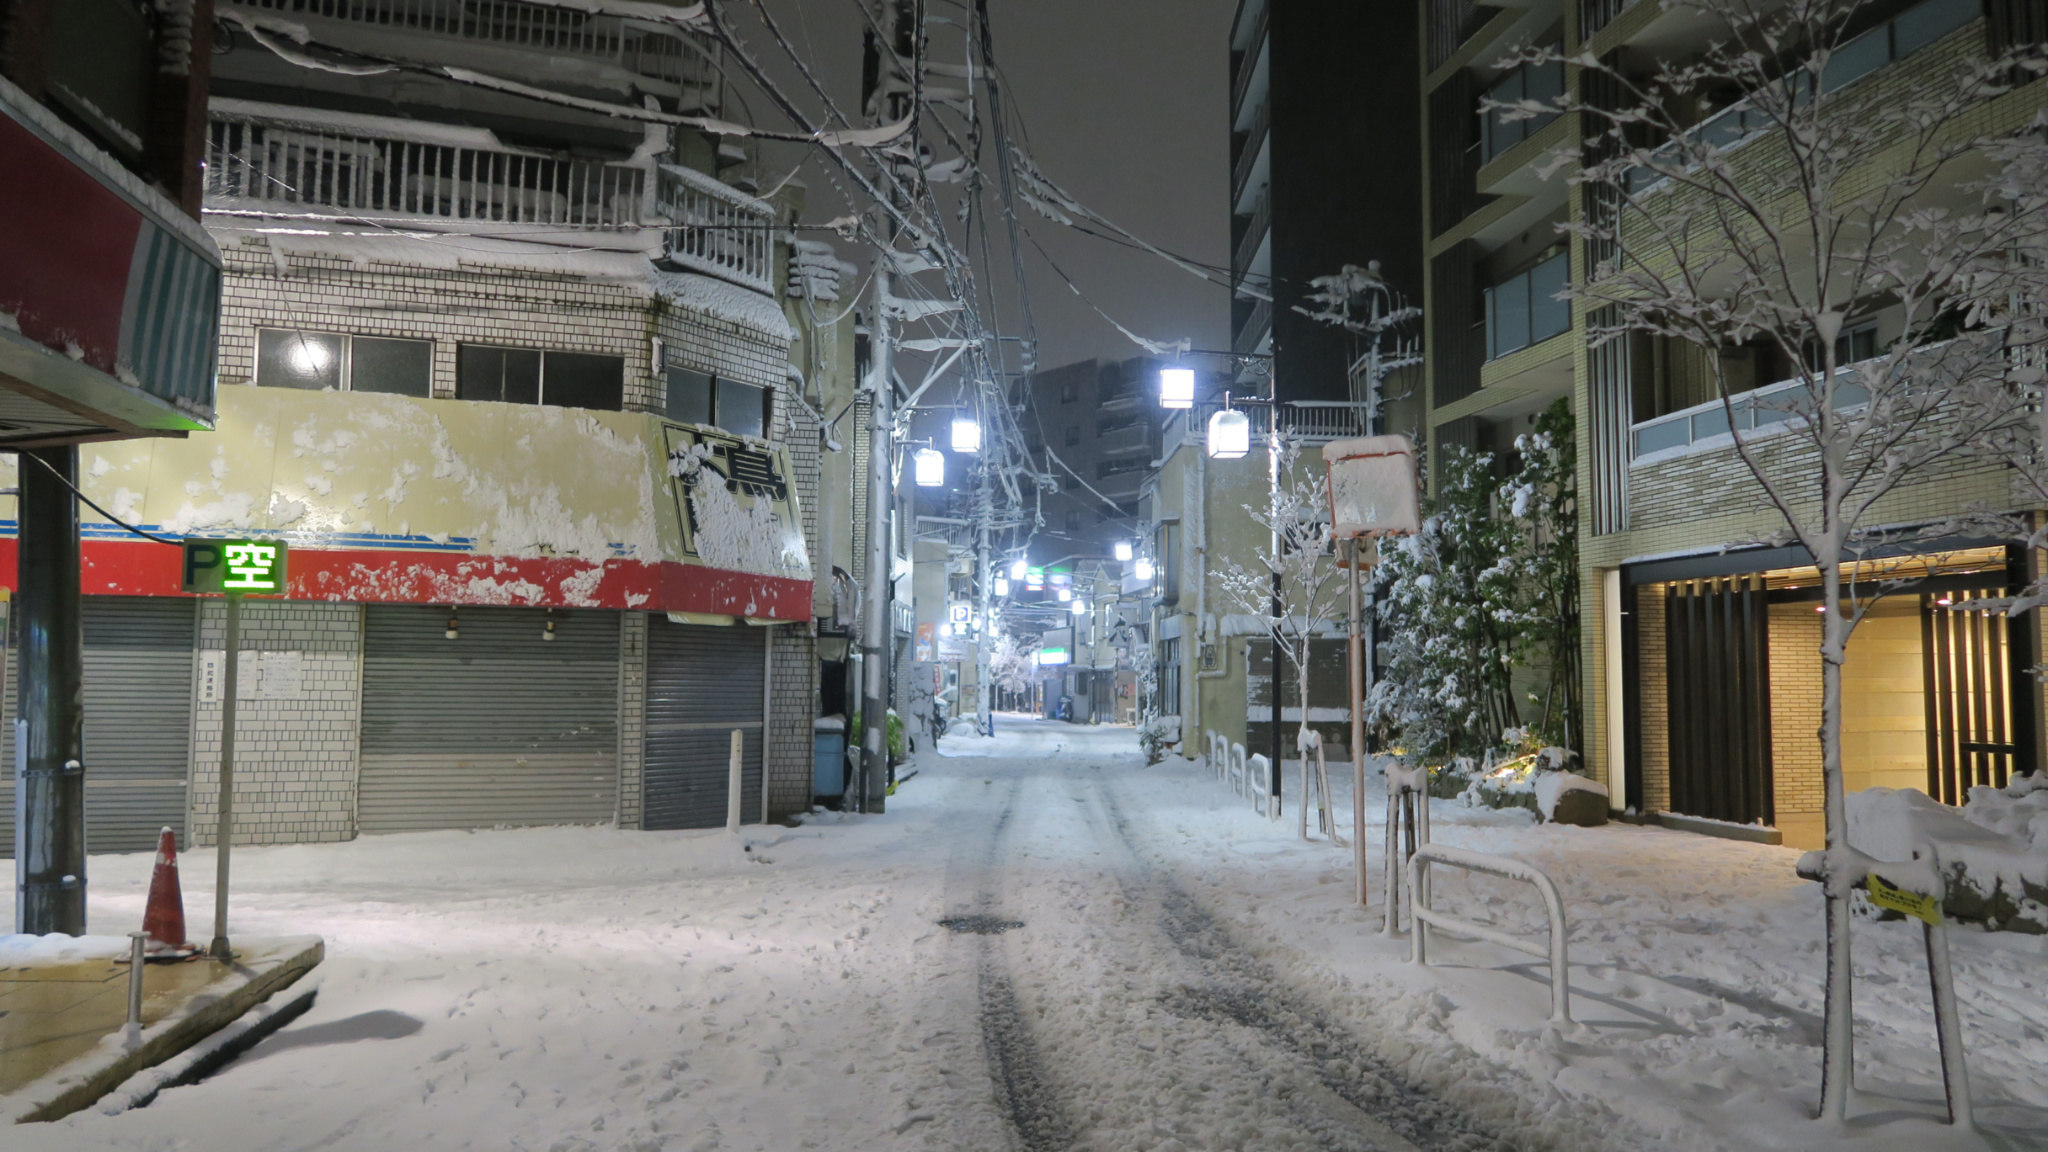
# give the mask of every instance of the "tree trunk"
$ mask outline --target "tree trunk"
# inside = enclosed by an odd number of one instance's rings
[[[1823,1068],[1820,1118],[1840,1123],[1846,1119],[1846,1105],[1853,1078],[1853,1029],[1850,906],[1846,886],[1834,875],[1837,863],[1848,842],[1841,739],[1842,679],[1850,622],[1842,610],[1840,566],[1833,557],[1820,557],[1820,564],[1824,613],[1822,722],[1819,732],[1824,773],[1826,861],[1822,870],[1826,912],[1826,967]]]

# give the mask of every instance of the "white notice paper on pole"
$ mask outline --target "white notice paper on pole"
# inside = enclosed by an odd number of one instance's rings
[[[302,697],[303,652],[298,651],[263,652],[259,699],[296,700]]]

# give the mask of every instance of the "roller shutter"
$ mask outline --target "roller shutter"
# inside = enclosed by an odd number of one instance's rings
[[[171,827],[185,841],[195,641],[195,601],[181,598],[85,597],[83,604],[87,845],[91,853],[153,849],[160,828]],[[13,794],[14,736],[19,686],[15,628],[9,627],[4,691],[0,689],[0,741],[7,769],[0,790],[0,855],[13,852],[15,811]]]
[[[619,615],[611,611],[504,608],[462,608],[457,639],[446,639],[447,607],[372,604],[365,615],[359,828],[366,833],[435,829],[604,822],[614,818],[617,787]],[[543,639],[549,619],[555,624],[553,641]]]
[[[730,733],[737,728],[743,733],[743,820],[759,822],[762,810],[762,749],[767,630],[758,627],[682,625],[657,614],[649,619],[645,730],[643,826],[650,830],[720,827],[727,821]]]

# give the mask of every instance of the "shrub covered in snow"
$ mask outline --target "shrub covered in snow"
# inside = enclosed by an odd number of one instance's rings
[[[1149,764],[1158,762],[1163,759],[1168,748],[1180,741],[1181,719],[1176,715],[1150,717],[1141,723],[1138,731],[1139,741]]]
[[[1960,810],[1938,803],[1918,790],[1873,788],[1847,795],[1851,846],[1880,861],[1908,861],[1916,850],[1932,848],[1946,884],[1945,912],[1950,917],[1996,930],[2048,935],[2048,777],[2038,773],[2020,777],[2003,789],[1987,786],[1972,787],[1966,805]]]

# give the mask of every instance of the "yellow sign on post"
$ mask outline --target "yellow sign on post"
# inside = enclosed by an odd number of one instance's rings
[[[1875,906],[1917,918],[1931,925],[1939,925],[1941,921],[1940,903],[1936,898],[1899,888],[1873,872],[1868,875],[1866,888],[1869,899]]]

